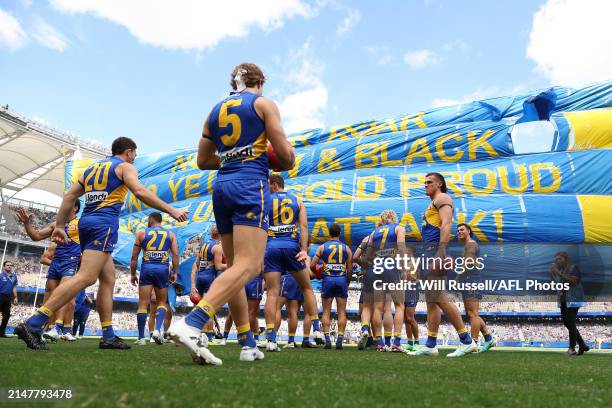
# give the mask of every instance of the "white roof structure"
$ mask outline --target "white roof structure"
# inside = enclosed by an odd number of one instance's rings
[[[91,142],[86,142],[68,133],[61,132],[46,125],[30,120],[5,106],[0,108],[0,188],[9,189],[16,193],[27,188],[33,188],[43,190],[61,196],[64,190],[64,181],[65,161],[72,158],[75,153],[83,159],[91,158],[96,159],[109,155],[109,151],[102,146]]]

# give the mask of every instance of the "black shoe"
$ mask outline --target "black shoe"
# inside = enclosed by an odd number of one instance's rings
[[[585,344],[584,347],[579,347],[578,355],[582,355],[590,350],[590,346],[589,348],[588,345]]]
[[[320,346],[325,344],[325,340],[323,338],[319,338],[315,337],[315,341],[316,345]]]
[[[301,348],[318,348],[317,346],[313,344],[309,341],[303,341],[301,345]]]
[[[23,340],[28,348],[38,350],[46,350],[48,349],[47,345],[43,342],[40,334],[32,332],[29,327],[24,321],[15,327],[14,332],[18,337],[19,339]]]
[[[122,349],[126,350],[131,348],[131,346],[124,342],[120,337],[116,336],[111,339],[101,339],[99,343],[99,348],[102,349]]]
[[[332,347],[332,345],[330,341],[329,343],[325,343],[325,347],[323,348],[327,349],[331,349]]]
[[[343,344],[341,343],[336,343],[336,347],[335,345],[336,350],[342,350],[343,348]]]

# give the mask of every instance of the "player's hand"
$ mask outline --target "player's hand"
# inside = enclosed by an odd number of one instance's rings
[[[177,221],[179,222],[183,222],[187,220],[188,210],[189,209],[177,209],[172,207],[171,212],[170,210],[169,215]]]
[[[131,275],[131,283],[133,286],[137,286],[138,282],[138,277],[134,274],[135,275]]]
[[[18,304],[18,300],[17,297],[14,297],[12,301],[13,305],[17,305]]]
[[[53,231],[51,236],[51,240],[58,245],[64,245],[67,240],[67,236],[65,231],[64,228],[63,228],[56,226]]]
[[[170,276],[170,281],[171,283],[175,283],[177,279],[177,273],[172,273]]]
[[[26,224],[30,222],[30,218],[32,217],[32,214],[25,209],[24,208],[20,208],[17,212],[16,214],[17,218],[21,223]]]
[[[306,251],[302,250],[295,256],[295,259],[299,262],[303,262],[307,260],[308,259],[308,255],[307,255]]]

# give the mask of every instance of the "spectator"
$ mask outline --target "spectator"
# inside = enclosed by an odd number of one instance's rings
[[[0,274],[0,311],[2,314],[2,320],[0,326],[0,337],[6,337],[6,329],[9,319],[11,311],[11,304],[17,304],[17,292],[16,288],[17,284],[17,277],[13,272],[13,261],[7,260],[2,263],[3,270]]]

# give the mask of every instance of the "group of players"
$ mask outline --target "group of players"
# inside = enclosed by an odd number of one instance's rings
[[[167,330],[169,337],[188,351],[193,361],[202,364],[223,364],[208,348],[209,337],[200,333],[209,330],[217,310],[227,303],[241,345],[240,360],[253,361],[265,358],[256,345],[257,315],[264,280],[267,292],[265,308],[265,349],[271,353],[280,349],[277,343],[280,310],[286,303],[289,318],[289,344],[294,344],[298,303],[303,305],[305,318],[303,347],[312,347],[311,334],[316,344],[331,348],[330,315],[332,301],[336,299],[338,315],[338,336],[336,348],[341,348],[346,321],[346,298],[354,264],[360,265],[363,275],[360,348],[364,348],[371,334],[378,351],[400,351],[401,328],[405,318],[409,323],[408,335],[413,344],[418,343],[418,330],[413,315],[419,293],[377,290],[372,265],[374,258],[410,254],[405,242],[405,232],[392,209],[381,213],[380,225],[364,239],[353,256],[350,248],[340,240],[340,228],[334,224],[330,229],[330,240],[319,247],[311,260],[308,256],[308,231],[306,210],[300,198],[284,190],[284,180],[277,174],[269,175],[269,169],[286,172],[295,166],[295,154],[285,135],[276,103],[262,96],[265,77],[255,64],[241,63],[232,71],[230,83],[234,91],[212,109],[205,121],[197,155],[197,166],[203,170],[218,170],[212,197],[216,227],[211,230],[211,239],[203,243],[194,267],[191,282],[201,299],[185,318],[175,320]],[[136,144],[132,139],[121,137],[112,142],[112,156],[92,164],[65,194],[54,225],[47,232],[60,249],[71,245],[80,255],[79,272],[56,287],[32,316],[17,326],[15,332],[32,349],[47,349],[42,339],[43,327],[80,292],[98,280],[97,308],[100,315],[102,334],[99,347],[105,349],[126,349],[130,347],[114,333],[112,322],[112,297],[115,275],[111,254],[117,241],[119,211],[129,190],[141,201],[181,222],[187,220],[187,211],[170,206],[140,184],[135,166]],[[149,217],[149,227],[137,234],[132,260],[132,281],[139,284],[140,299],[138,309],[139,340],[143,339],[147,303],[153,289],[156,297],[156,320],[153,335],[155,341],[161,342],[168,282],[176,279],[178,260],[176,237],[161,227],[161,214],[155,213]],[[444,293],[426,293],[428,334],[426,344],[410,353],[417,355],[437,355],[436,339],[442,311],[458,332],[461,344],[449,357],[461,356],[479,350],[474,340],[481,331],[485,337],[483,351],[494,345],[494,340],[477,314],[478,298],[472,300],[471,312],[472,334],[464,326],[459,310]],[[425,213],[422,230],[423,242],[429,255],[443,259],[447,258],[446,245],[450,240],[452,200],[446,193],[444,178],[435,172],[426,176],[425,189],[432,201]],[[445,271],[435,270],[410,271],[403,268],[393,268],[381,274],[384,281],[445,279]],[[323,319],[319,321],[318,308],[310,280],[311,271],[323,274]],[[389,309],[388,297],[394,305],[393,332],[395,339],[391,346],[384,345],[382,326]],[[469,225],[460,225],[458,234],[466,248],[464,255],[475,256],[478,247],[470,237]],[[140,277],[135,276],[135,262],[141,250],[143,255]],[[80,218],[76,218],[78,198],[84,196],[85,207]],[[169,280],[170,255],[172,267]]]

